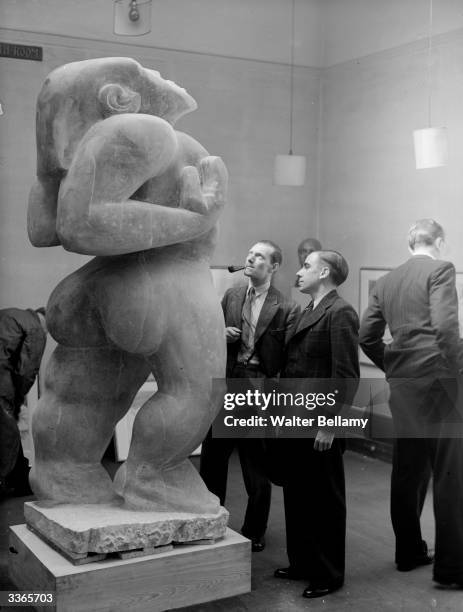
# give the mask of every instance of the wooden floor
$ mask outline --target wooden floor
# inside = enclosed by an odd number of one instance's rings
[[[274,487],[272,505],[265,552],[253,554],[252,592],[245,595],[182,609],[186,612],[258,611],[267,612],[288,612],[297,610],[375,612],[402,612],[447,611],[463,612],[463,591],[443,591],[435,588],[431,579],[431,567],[423,567],[407,573],[396,572],[393,562],[393,536],[389,516],[389,487],[390,465],[349,451],[345,457],[348,505],[347,565],[346,582],[344,588],[322,600],[306,600],[301,597],[305,582],[284,581],[273,578],[274,568],[287,566],[281,488]],[[21,503],[27,498],[5,500],[0,506],[0,591],[14,588],[7,578],[7,525],[24,522]],[[233,455],[230,468],[228,499],[226,505],[231,514],[231,529],[240,530],[246,498],[237,457]],[[429,544],[433,545],[433,522],[430,496],[428,496],[423,517],[423,533]],[[25,612],[30,608],[22,607]]]

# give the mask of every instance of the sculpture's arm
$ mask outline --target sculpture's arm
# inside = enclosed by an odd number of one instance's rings
[[[201,178],[196,168],[187,167],[182,170],[179,188],[180,208],[172,208],[136,200],[130,198],[145,182],[163,174],[175,161],[178,147],[176,135],[170,124],[155,116],[126,114],[112,117],[94,125],[79,145],[68,173],[61,185],[58,201],[57,220],[57,233],[65,249],[79,253],[98,255],[116,255],[164,246],[193,239],[208,231],[214,226],[225,202],[227,171],[220,158],[206,157],[200,163]]]
[[[32,244],[37,247],[54,246],[61,244],[56,232],[56,215],[57,201],[60,184],[60,177],[54,176],[38,175],[31,189],[29,200],[27,220],[28,232],[29,238]]]

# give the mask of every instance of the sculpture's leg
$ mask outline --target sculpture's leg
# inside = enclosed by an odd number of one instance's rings
[[[35,460],[31,475],[31,485],[38,498],[55,502],[96,503],[113,499],[115,495],[112,481],[101,463],[102,456],[112,436],[115,424],[128,410],[137,391],[149,373],[149,366],[144,359],[109,348],[73,348],[58,346],[51,358],[47,367],[44,392],[33,415],[32,426],[35,454]]]
[[[132,508],[179,512],[217,513],[220,506],[218,498],[208,491],[198,472],[189,461],[188,456],[203,440],[223,398],[223,388],[212,384],[212,379],[223,376],[225,353],[221,321],[206,349],[204,337],[196,343],[193,338],[184,338],[189,341],[180,347],[179,340],[181,330],[169,336],[168,347],[161,348],[153,361],[159,391],[140,408],[135,420],[131,445],[127,462],[119,471],[115,479],[118,491],[122,491],[127,505]],[[187,325],[187,334],[194,333]]]

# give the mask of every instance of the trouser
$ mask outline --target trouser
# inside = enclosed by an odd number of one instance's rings
[[[330,450],[322,451],[313,450],[313,439],[304,439],[290,440],[293,446],[292,461],[292,472],[283,485],[287,546],[287,552],[290,566],[294,571],[319,585],[338,585],[343,583],[345,566],[346,504],[343,459],[344,441],[335,438]]]
[[[393,465],[391,481],[391,519],[396,538],[396,563],[412,561],[424,553],[421,533],[420,518],[431,471],[433,475],[433,502],[436,527],[434,578],[440,581],[452,580],[463,583],[463,441],[458,433],[461,428],[461,416],[455,411],[457,388],[455,381],[427,381],[417,379],[391,385],[390,405],[397,437],[394,443]],[[449,425],[456,437],[448,437]]]
[[[214,438],[211,429],[202,444],[200,467],[200,474],[209,490],[219,497],[221,505],[225,504],[229,459],[233,450],[237,447],[244,482],[248,498],[246,511],[242,529],[242,534],[249,538],[261,538],[266,531],[271,501],[271,484],[266,474],[264,441],[260,439]],[[263,374],[254,368],[237,365],[234,369],[232,374],[233,378],[262,378]]]

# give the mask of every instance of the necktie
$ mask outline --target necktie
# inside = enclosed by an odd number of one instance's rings
[[[253,346],[251,346],[251,338],[252,332],[251,328],[252,306],[255,295],[255,290],[253,286],[249,287],[243,307],[242,314],[242,327],[241,340],[243,347],[245,353],[251,353],[253,350]]]
[[[311,301],[304,309],[301,314],[298,322],[296,326],[296,331],[298,331],[302,326],[307,316],[313,311],[314,307],[313,300],[311,300]]]
[[[311,313],[314,308],[314,304],[312,299],[309,304],[304,308],[303,313]]]

